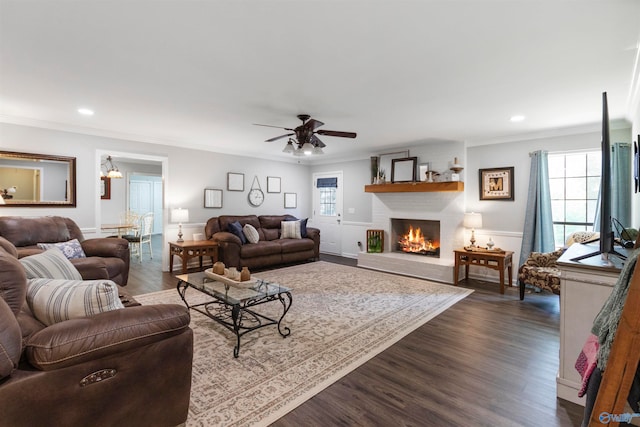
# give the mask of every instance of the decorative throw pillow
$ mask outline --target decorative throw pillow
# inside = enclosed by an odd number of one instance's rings
[[[259,240],[259,234],[255,227],[249,224],[245,224],[243,228],[243,233],[249,243],[257,243]]]
[[[288,239],[286,238],[295,239],[301,239],[300,221],[281,221],[281,239]]]
[[[307,226],[308,218],[307,218],[300,220],[300,228],[301,236],[302,238],[306,238],[308,236],[307,231]]]
[[[246,244],[247,240],[243,232],[243,230],[242,226],[239,221],[235,221],[235,222],[229,224],[228,229],[228,231],[235,235],[241,240],[241,244]]]
[[[25,270],[27,278],[42,278],[57,279],[82,280],[82,277],[78,271],[58,248],[51,248],[42,253],[24,257],[19,260]]]
[[[38,243],[37,246],[41,249],[47,250],[55,247],[61,250],[64,255],[69,259],[80,258],[86,258],[86,255],[78,239],[73,239],[66,242],[54,243]]]
[[[124,308],[119,298],[118,287],[114,282],[105,279],[85,281],[81,280],[65,280],[41,278],[28,279],[26,300],[33,314],[39,321],[48,326],[66,320],[94,315],[103,312]]]

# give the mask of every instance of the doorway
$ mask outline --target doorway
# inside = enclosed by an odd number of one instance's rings
[[[341,241],[342,214],[343,198],[342,171],[335,172],[313,173],[313,213],[314,225],[321,230],[320,235],[321,239],[320,250],[323,253],[338,255],[342,254]]]

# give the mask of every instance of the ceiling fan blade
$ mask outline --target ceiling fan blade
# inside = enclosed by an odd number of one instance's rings
[[[303,124],[304,128],[314,130],[319,127],[323,125],[324,125],[324,123],[320,121],[314,119],[310,119],[305,123]]]
[[[281,135],[273,138],[271,138],[265,141],[266,142],[272,142],[282,138],[294,135],[294,133],[290,133],[290,134]]]
[[[270,125],[263,124],[253,123],[253,125],[267,127],[277,128],[286,130],[291,131],[295,130],[293,129],[280,126]]]
[[[357,134],[354,132],[333,131],[331,130],[319,130],[315,133],[322,135],[338,137],[352,138],[356,138]]]
[[[326,146],[315,134],[313,135],[312,135],[310,139],[310,143],[315,146],[317,146],[321,148],[323,148]]]

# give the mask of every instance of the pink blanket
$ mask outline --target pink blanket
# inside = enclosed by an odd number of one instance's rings
[[[598,342],[598,338],[595,334],[590,334],[585,343],[580,354],[579,355],[575,364],[576,369],[582,378],[581,387],[578,394],[578,397],[582,397],[586,392],[588,382],[589,378],[597,364],[597,355],[599,346]]]

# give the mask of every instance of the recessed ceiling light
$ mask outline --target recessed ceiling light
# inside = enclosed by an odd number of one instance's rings
[[[94,111],[87,108],[80,108],[77,110],[79,114],[90,116],[94,115]]]
[[[525,120],[525,116],[521,115],[515,115],[510,118],[511,123],[512,122],[521,122]]]

